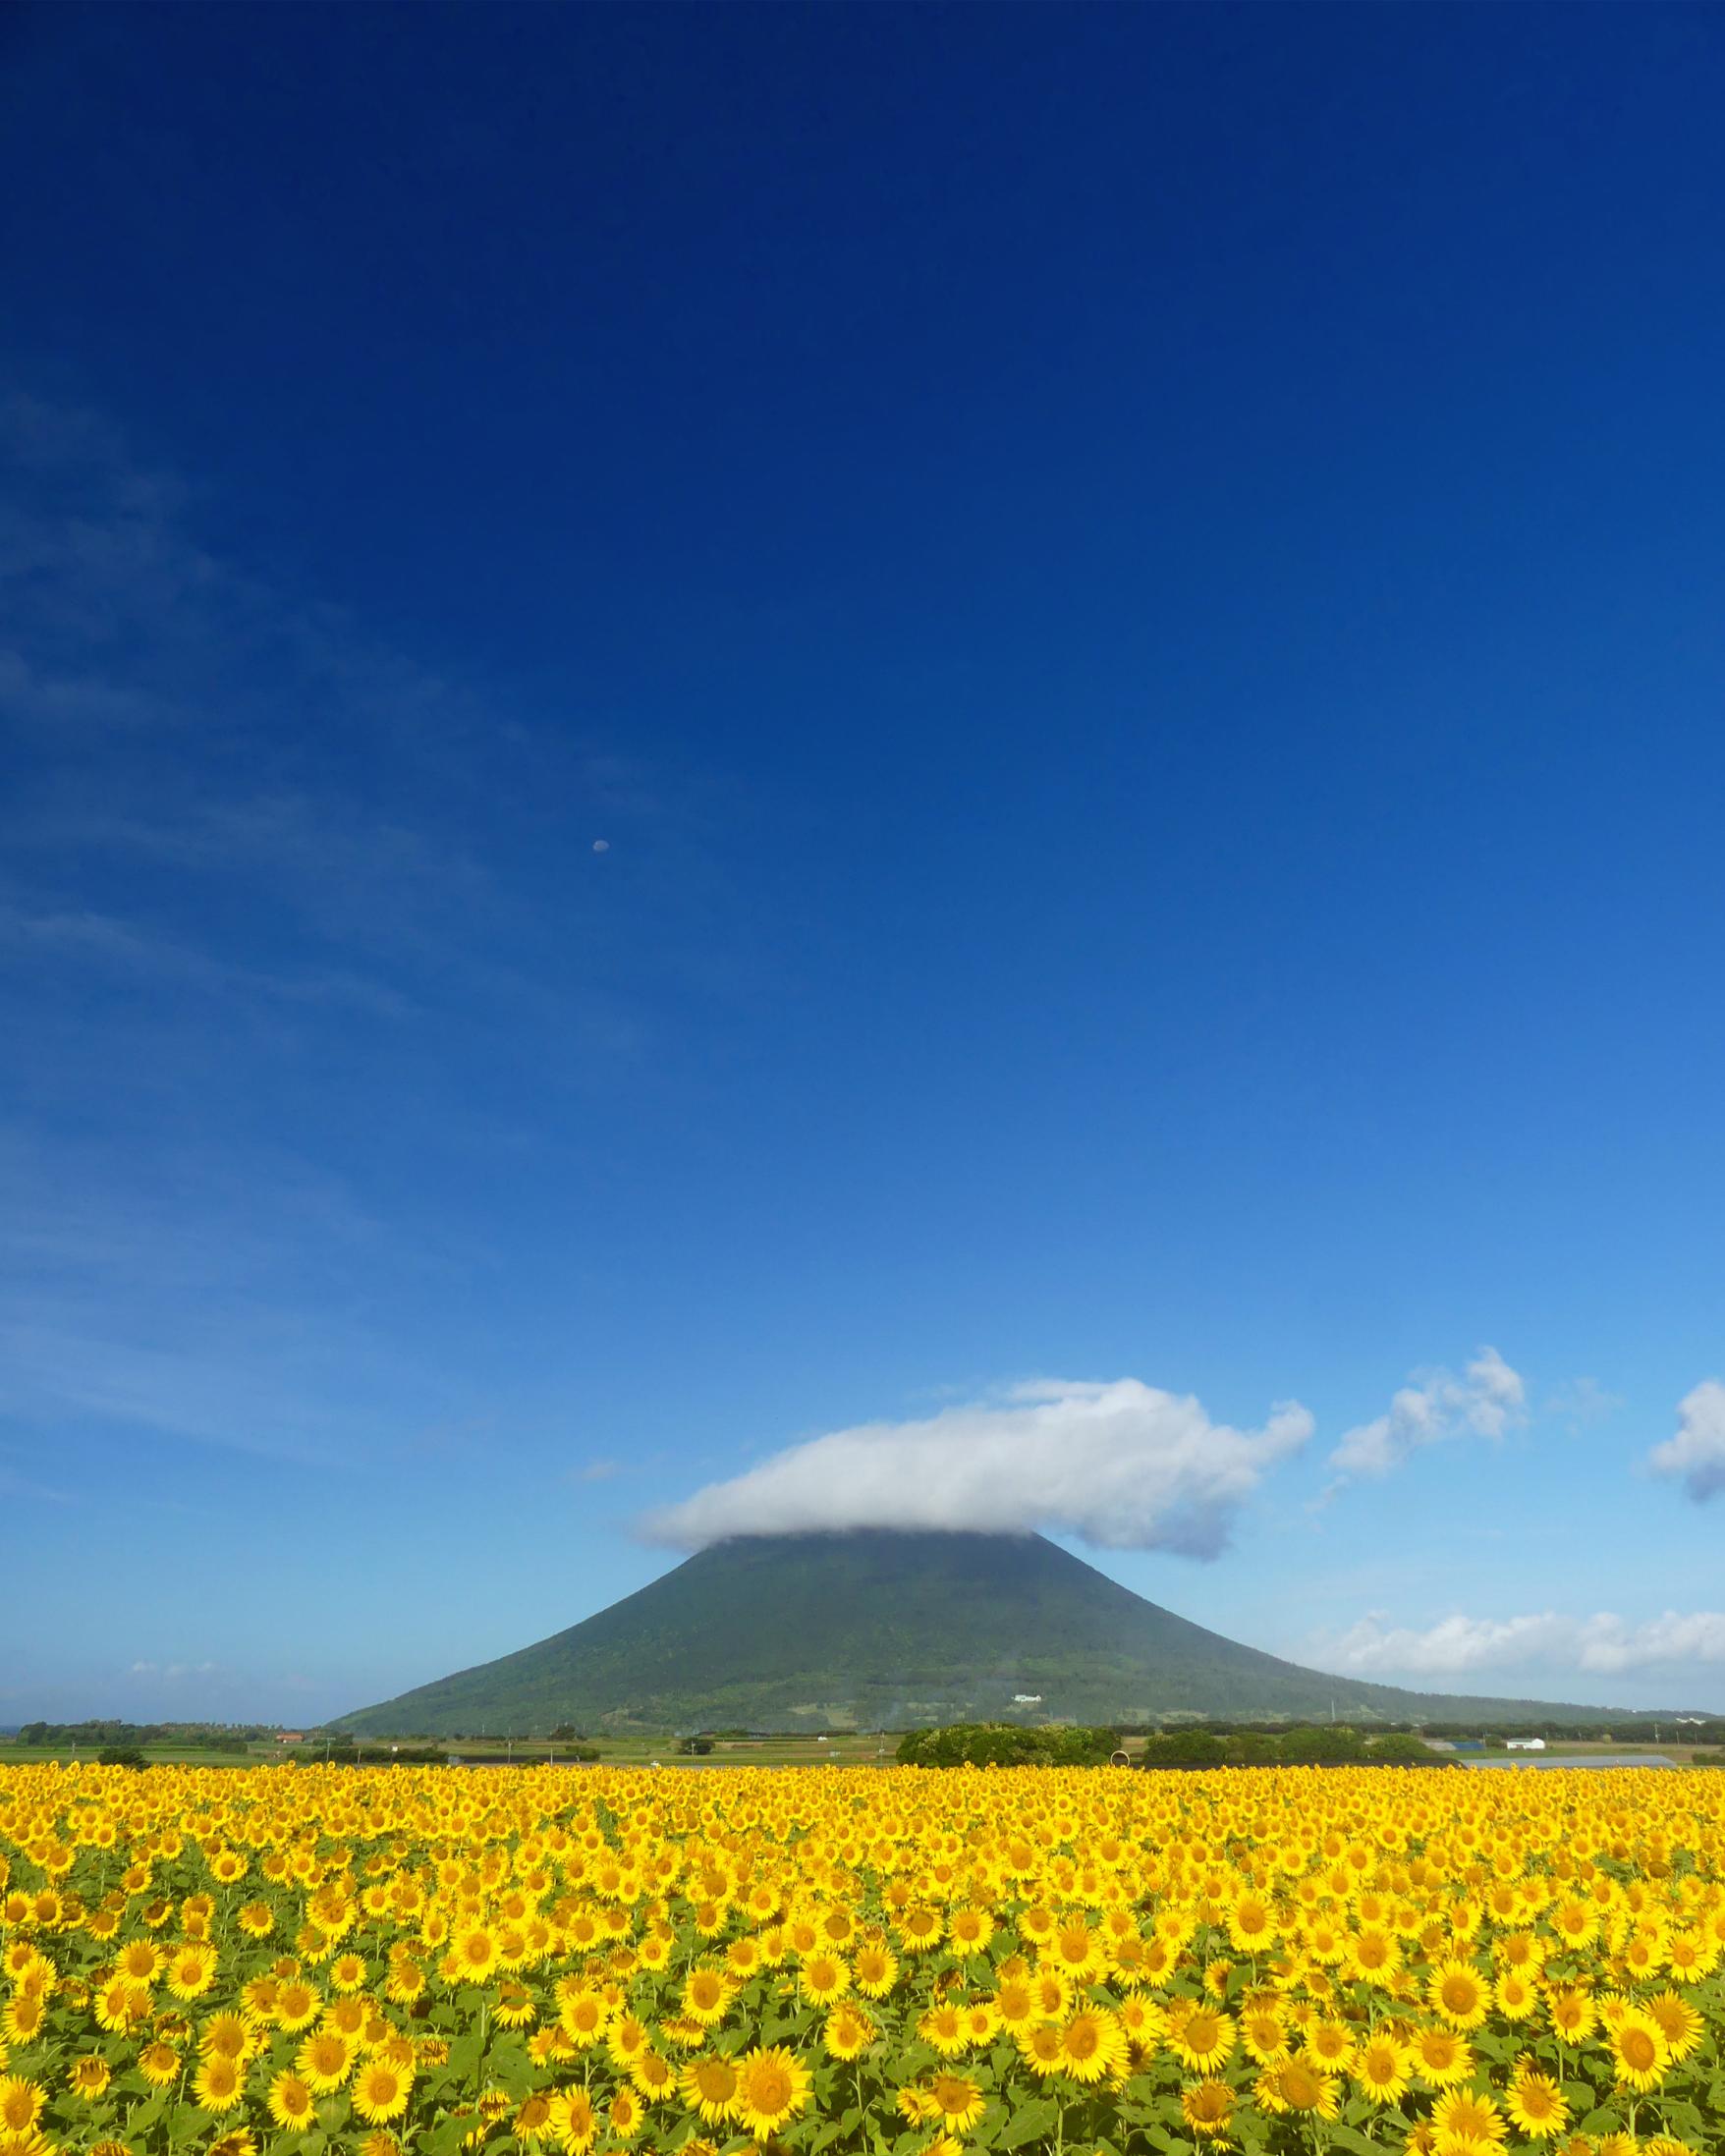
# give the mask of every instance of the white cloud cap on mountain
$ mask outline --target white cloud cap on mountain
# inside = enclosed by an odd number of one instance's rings
[[[948,1408],[922,1419],[865,1424],[815,1437],[649,1517],[643,1530],[653,1540],[691,1549],[738,1535],[878,1528],[994,1532],[1070,1531],[1100,1547],[1167,1550],[1203,1559],[1225,1548],[1234,1520],[1268,1468],[1301,1449],[1312,1435],[1312,1417],[1296,1402],[1277,1403],[1261,1429],[1245,1431],[1211,1421],[1198,1401],[1124,1378],[1105,1382],[1037,1379],[976,1403]]]

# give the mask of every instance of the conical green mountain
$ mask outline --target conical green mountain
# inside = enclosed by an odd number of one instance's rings
[[[1322,1675],[1231,1641],[1142,1599],[1041,1536],[861,1530],[848,1533],[741,1538],[706,1548],[643,1589],[546,1640],[343,1718],[342,1727],[372,1736],[534,1733],[569,1724],[589,1732],[628,1730],[893,1728],[969,1719],[1053,1718],[1121,1724],[1183,1710],[1227,1717],[1525,1718],[1532,1703],[1418,1693]]]

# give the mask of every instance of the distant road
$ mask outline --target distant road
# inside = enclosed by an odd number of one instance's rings
[[[1520,1769],[1544,1770],[1639,1768],[1676,1769],[1677,1762],[1663,1754],[1648,1752],[1615,1752],[1599,1754],[1567,1754],[1492,1756],[1462,1756],[1461,1763],[1475,1770]]]

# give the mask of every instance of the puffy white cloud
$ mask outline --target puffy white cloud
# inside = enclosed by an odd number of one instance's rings
[[[1308,1443],[1313,1419],[1297,1402],[1279,1403],[1258,1431],[1212,1423],[1198,1402],[1126,1378],[1108,1382],[1039,1380],[917,1420],[873,1423],[832,1432],[779,1453],[740,1476],[707,1487],[643,1522],[649,1538],[682,1547],[698,1547],[734,1536],[870,1527],[1008,1532],[1044,1528],[1074,1532],[1101,1547],[1170,1550],[1208,1559],[1225,1547],[1233,1520],[1267,1469]]]
[[[1330,1455],[1330,1464],[1344,1474],[1382,1476],[1407,1459],[1416,1449],[1469,1433],[1495,1440],[1527,1420],[1524,1381],[1493,1347],[1481,1348],[1460,1377],[1442,1368],[1421,1374],[1395,1394],[1387,1412],[1347,1432]]]
[[[1591,1670],[1616,1671],[1660,1664],[1690,1662],[1712,1663],[1725,1662],[1725,1612],[1666,1612],[1658,1618],[1630,1629],[1614,1615],[1602,1614],[1589,1619],[1581,1630],[1581,1667]]]
[[[1725,1662],[1725,1612],[1668,1613],[1633,1627],[1611,1612],[1579,1618],[1548,1612],[1497,1619],[1452,1615],[1423,1630],[1388,1627],[1381,1613],[1370,1613],[1334,1640],[1314,1650],[1321,1664],[1351,1674],[1448,1676],[1539,1663],[1594,1673],[1618,1673],[1651,1667]]]
[[[1689,1495],[1699,1503],[1725,1488],[1725,1383],[1707,1378],[1679,1403],[1679,1427],[1675,1436],[1651,1449],[1648,1462],[1655,1473],[1682,1479]]]

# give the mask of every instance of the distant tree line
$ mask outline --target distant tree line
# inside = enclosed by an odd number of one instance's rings
[[[139,1724],[122,1720],[92,1719],[75,1723],[51,1723],[41,1719],[20,1725],[17,1738],[20,1744],[47,1747],[85,1746],[132,1749],[150,1744],[205,1749],[226,1753],[245,1753],[253,1741],[268,1739],[276,1733],[267,1725],[219,1725],[203,1723],[158,1723]]]
[[[1220,1733],[1212,1728],[1170,1731],[1147,1738],[1140,1764],[1148,1769],[1191,1769],[1231,1766],[1324,1765],[1370,1765],[1390,1767],[1443,1767],[1454,1763],[1444,1754],[1435,1752],[1411,1732],[1372,1733],[1370,1737],[1353,1727],[1319,1725],[1271,1733],[1259,1727]]]

